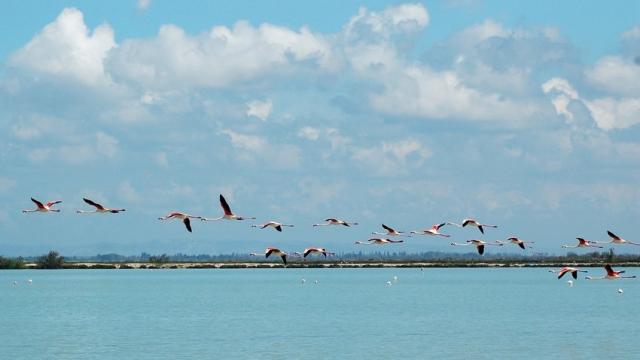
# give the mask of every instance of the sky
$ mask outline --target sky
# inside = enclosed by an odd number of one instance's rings
[[[0,17],[0,45],[0,255],[36,255],[54,248],[65,255],[164,253],[249,253],[271,246],[295,252],[309,246],[323,246],[332,251],[469,251],[448,244],[475,238],[491,241],[513,236],[536,242],[534,251],[562,254],[561,244],[573,244],[578,236],[605,242],[608,229],[630,240],[640,241],[635,222],[640,212],[640,5],[634,1],[510,1],[454,0],[434,2],[359,1],[237,1],[233,2],[136,0],[126,1],[7,1]],[[415,237],[389,247],[357,247],[353,242],[365,240],[384,223],[404,231],[423,229],[444,221],[460,221],[465,217],[500,226],[481,235],[476,229],[445,227],[451,238]],[[281,233],[249,227],[253,222],[194,222],[191,234],[178,222],[161,222],[156,219],[174,210],[210,217],[220,216],[218,194],[224,194],[235,213],[297,225]],[[20,210],[32,208],[30,196],[43,201],[62,199],[60,214],[23,214]],[[74,211],[87,208],[83,196],[127,212],[115,215],[79,215]],[[352,227],[311,227],[329,216],[360,223]],[[618,253],[639,250],[616,246]],[[519,252],[518,247],[497,250]]]

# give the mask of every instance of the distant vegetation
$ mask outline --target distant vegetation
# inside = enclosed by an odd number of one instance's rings
[[[150,256],[148,260],[150,263],[157,264],[164,264],[169,262],[170,260],[169,256],[166,254],[161,254],[163,255],[155,256]]]
[[[25,267],[25,263],[22,257],[12,258],[7,258],[0,256],[0,269],[21,269]]]
[[[52,250],[48,254],[41,256],[36,259],[36,264],[37,268],[42,269],[59,269],[63,268],[65,260],[58,252]]]

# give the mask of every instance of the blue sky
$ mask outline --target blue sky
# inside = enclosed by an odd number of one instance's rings
[[[439,222],[472,217],[501,226],[480,238],[490,241],[515,235],[537,243],[537,250],[561,253],[560,244],[571,243],[576,236],[605,241],[607,228],[633,241],[640,202],[640,142],[640,13],[637,2],[523,2],[470,0],[412,3],[380,1],[352,2],[239,1],[225,4],[203,1],[174,2],[153,0],[103,2],[75,1],[9,1],[0,15],[1,32],[13,34],[0,39],[0,215],[0,252],[9,255],[39,254],[53,248],[69,255],[152,252],[219,253],[258,251],[270,245],[294,252],[308,246],[323,246],[336,251],[359,250],[352,242],[365,239],[383,223],[405,230],[418,230]],[[256,230],[241,222],[195,223],[192,235],[178,223],[159,223],[156,218],[174,210],[212,217],[218,215],[217,194],[224,193],[237,213],[297,224],[291,231]],[[112,216],[79,216],[73,212],[83,207],[82,196],[128,211]],[[386,249],[468,251],[434,238],[412,238],[400,247]],[[29,196],[44,200],[61,198],[63,214],[23,215],[19,210],[31,207]],[[327,216],[361,222],[354,228],[311,228]],[[479,236],[476,230],[448,228],[456,242]]]

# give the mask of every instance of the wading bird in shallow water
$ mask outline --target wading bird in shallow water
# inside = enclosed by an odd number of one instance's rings
[[[190,220],[191,218],[196,219],[202,219],[202,217],[200,216],[194,216],[187,214],[179,212],[173,212],[163,217],[159,217],[158,220],[162,220],[163,221],[171,219],[177,219],[182,220],[182,221],[186,227],[189,232],[192,232],[191,224]]]
[[[372,238],[367,240],[367,242],[360,241],[356,241],[355,244],[366,245],[382,245],[394,243],[401,243],[405,241],[403,240],[393,240],[386,238]]]
[[[558,276],[557,278],[559,279],[563,277],[566,273],[571,273],[571,275],[574,279],[578,279],[578,272],[589,272],[585,270],[580,270],[576,268],[570,267],[564,267],[557,272]]]
[[[440,233],[438,230],[449,223],[442,223],[440,224],[434,224],[431,228],[423,230],[417,231],[411,231],[411,234],[416,234],[434,236],[450,237],[450,235]]]
[[[319,224],[314,224],[313,227],[320,226],[343,225],[348,227],[352,225],[358,225],[358,223],[356,222],[349,222],[339,219],[331,218],[327,218],[329,219],[324,219],[325,223]]]
[[[201,220],[204,221],[208,221],[229,220],[246,220],[255,219],[255,217],[246,217],[234,215],[230,208],[230,207],[225,199],[221,193],[219,199],[221,208],[223,209],[224,214],[217,218],[206,218],[202,217]]]
[[[313,247],[308,248],[304,249],[303,254],[303,258],[306,258],[309,254],[314,253],[320,253],[324,255],[324,257],[327,257],[327,255],[333,255],[333,253],[329,253],[325,248]]]
[[[579,238],[575,238],[578,240],[578,244],[574,245],[562,245],[562,248],[585,248],[589,247],[600,248],[604,248],[601,246],[594,245],[594,244],[598,243],[594,241],[590,241],[583,238],[577,237]]]
[[[499,243],[487,243],[481,240],[477,240],[475,239],[473,240],[469,240],[468,239],[466,243],[458,243],[452,242],[451,245],[454,246],[462,246],[475,245],[479,254],[483,255],[485,247],[486,246],[503,246],[503,244]]]
[[[396,236],[408,236],[410,235],[406,235],[405,232],[401,231],[398,231],[390,227],[385,225],[386,224],[381,224],[382,228],[386,230],[386,233],[376,232],[372,232],[373,235],[377,235]]]
[[[251,227],[258,227],[261,229],[263,229],[267,227],[272,227],[278,231],[280,232],[282,231],[282,227],[294,227],[294,225],[287,224],[283,224],[278,222],[272,221],[267,221],[269,222],[259,225],[251,225]]]
[[[523,249],[526,249],[525,244],[531,244],[536,242],[530,241],[524,241],[516,237],[511,237],[507,239],[507,241],[518,246]],[[503,243],[503,242],[498,240],[497,243]]]
[[[86,198],[83,198],[83,201],[88,204],[96,208],[92,211],[78,210],[75,212],[79,213],[116,213],[123,212],[126,210],[124,209],[110,209],[106,208],[100,204]]]
[[[33,198],[30,200],[36,204],[36,208],[34,209],[28,209],[22,210],[23,213],[40,212],[60,212],[60,210],[58,209],[52,209],[53,206],[62,202],[61,200],[51,201],[44,204],[41,202]]]
[[[637,278],[636,277],[635,275],[631,276],[620,276],[627,271],[614,271],[610,264],[606,264],[604,267],[606,271],[606,275],[600,277],[596,277],[586,276],[585,279],[590,280],[598,280],[607,279],[611,280],[620,279],[626,278],[625,279]]]
[[[607,231],[607,233],[611,239],[610,241],[606,242],[597,242],[595,243],[604,244],[617,244],[621,245],[626,244],[636,245],[640,245],[640,243],[637,243],[626,240],[618,236],[610,231]]]

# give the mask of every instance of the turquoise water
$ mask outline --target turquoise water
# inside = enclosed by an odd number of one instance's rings
[[[398,359],[442,358],[446,359],[543,358],[640,358],[639,280],[593,281],[577,280],[572,288],[545,269],[348,269],[122,270],[0,271],[1,357],[8,359]],[[640,275],[640,269],[628,268],[628,273]],[[591,269],[591,275],[601,275],[601,269]],[[395,276],[399,279],[392,285],[386,284]]]

